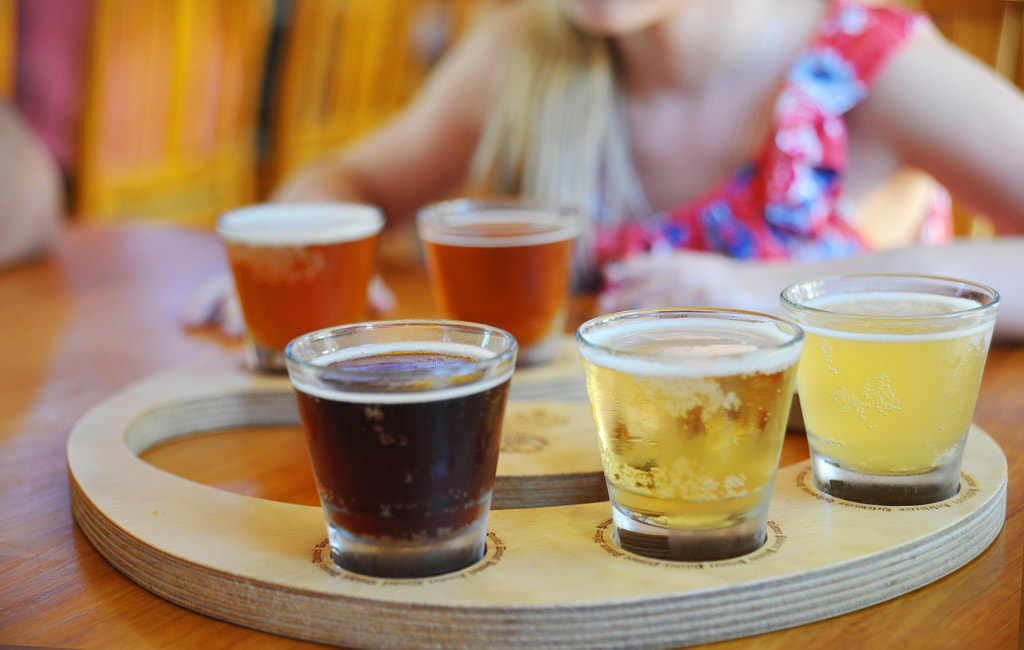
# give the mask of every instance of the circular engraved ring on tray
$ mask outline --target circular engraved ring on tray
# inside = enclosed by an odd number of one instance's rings
[[[966,472],[961,472],[957,493],[951,497],[939,502],[917,505],[888,505],[861,503],[847,500],[824,493],[814,486],[811,466],[809,464],[796,475],[796,486],[804,493],[816,499],[827,503],[866,511],[899,513],[942,510],[975,498],[979,495],[978,481]]]
[[[500,562],[506,551],[506,543],[497,535],[489,530],[486,541],[484,556],[477,562],[463,569],[450,573],[421,578],[383,578],[354,573],[340,567],[332,560],[329,541],[326,537],[314,547],[311,561],[328,574],[350,581],[371,585],[383,586],[392,585],[435,585],[439,583],[458,579],[484,571]]]
[[[708,567],[725,567],[749,564],[772,556],[780,550],[787,538],[779,524],[772,520],[768,521],[766,531],[766,541],[760,548],[752,552],[738,557],[720,560],[709,560],[697,562],[676,561],[667,559],[668,551],[667,544],[664,549],[666,560],[650,556],[656,555],[659,549],[646,549],[645,553],[652,555],[639,555],[624,549],[613,541],[613,519],[607,519],[596,527],[594,541],[613,557],[648,566],[656,566],[674,569],[698,569]]]

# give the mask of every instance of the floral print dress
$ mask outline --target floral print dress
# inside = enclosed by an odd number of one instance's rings
[[[756,158],[700,199],[641,221],[609,226],[596,225],[596,245],[599,265],[639,253],[677,249],[712,251],[743,259],[814,261],[850,255],[869,248],[852,226],[852,207],[844,191],[844,175],[848,165],[846,113],[866,97],[874,80],[898,48],[930,24],[925,16],[890,8],[870,7],[851,0],[835,0],[808,47],[790,68],[774,107],[771,135]],[[921,231],[921,241],[942,242],[952,238],[952,217],[947,194],[941,192]]]

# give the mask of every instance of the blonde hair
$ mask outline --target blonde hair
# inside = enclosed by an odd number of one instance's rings
[[[539,197],[573,204],[603,222],[624,218],[630,211],[629,195],[639,188],[630,159],[619,103],[613,51],[607,39],[586,34],[571,24],[556,1],[544,0],[535,6],[534,20],[511,61],[505,83],[489,113],[469,171],[469,191],[479,194],[503,194]],[[592,232],[582,236],[577,265],[593,273]]]

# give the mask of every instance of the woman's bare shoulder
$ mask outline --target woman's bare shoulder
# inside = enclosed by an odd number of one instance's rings
[[[467,33],[461,40],[456,50],[470,51],[475,57],[483,57],[482,62],[493,61],[495,57],[504,57],[517,47],[531,26],[538,20],[543,9],[539,0],[523,0],[507,1],[486,4],[473,19]],[[481,63],[480,58],[475,59]]]

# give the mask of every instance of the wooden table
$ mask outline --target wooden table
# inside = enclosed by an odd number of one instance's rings
[[[147,227],[74,227],[69,230],[57,251],[47,259],[0,273],[0,644],[85,648],[130,647],[298,647],[311,645],[218,621],[167,602],[131,582],[100,557],[73,521],[70,508],[65,444],[73,424],[92,406],[137,381],[192,360],[240,364],[240,345],[211,332],[186,331],[180,320],[185,303],[197,285],[227,268],[219,245],[210,233]],[[715,648],[953,648],[1016,648],[1020,629],[1024,503],[1024,346],[1005,346],[991,351],[974,421],[1000,443],[1008,459],[1010,477],[1006,524],[992,545],[976,559],[949,576],[900,598],[829,620],[751,638],[716,644]],[[296,432],[282,427],[242,441],[231,434],[207,436],[153,450],[145,460],[185,477],[239,493],[310,505],[318,503],[301,441]],[[402,299],[397,316],[435,316],[421,267],[393,266],[382,271]],[[782,464],[806,459],[806,446],[800,435],[789,435]],[[581,299],[574,307],[574,324],[589,314],[592,302]]]

